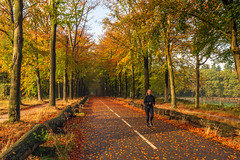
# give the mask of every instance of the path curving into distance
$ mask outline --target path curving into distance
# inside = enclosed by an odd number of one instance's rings
[[[74,133],[77,139],[71,153],[69,158],[77,160],[80,159],[240,159],[240,151],[236,151],[217,142],[206,139],[200,136],[167,123],[157,118],[154,119],[154,127],[146,127],[145,122],[145,114],[141,111],[115,103],[106,98],[91,97],[84,111],[87,115],[83,118],[80,117],[69,120],[65,125],[67,129]]]

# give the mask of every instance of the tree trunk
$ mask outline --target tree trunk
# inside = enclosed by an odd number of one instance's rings
[[[235,23],[234,19],[232,19],[232,35],[231,48],[233,55],[235,63],[236,70],[239,82],[240,82],[240,51],[237,39],[237,30],[236,21]]]
[[[79,78],[77,78],[76,83],[76,89],[75,94],[76,92],[76,98],[79,98],[79,80],[80,82]]]
[[[104,96],[107,96],[107,85],[105,81],[104,84]]]
[[[42,101],[41,86],[41,81],[39,67],[40,66],[36,66],[35,75],[36,73],[36,79],[37,87],[38,97],[38,101]],[[37,33],[36,22],[35,24],[35,39],[37,45]],[[35,51],[35,55],[37,64],[38,65],[38,61],[39,57],[38,58],[38,53],[39,52]]]
[[[79,79],[81,80],[80,90],[81,96],[84,96],[84,85],[83,78]]]
[[[49,100],[49,106],[54,106],[56,105],[55,98],[55,81],[56,63],[56,30],[57,26],[56,21],[56,16],[54,12],[50,14],[51,24],[50,42],[50,83]],[[56,5],[54,1],[55,0],[50,0],[51,9],[56,10]]]
[[[65,63],[63,77],[63,101],[67,101],[67,67],[68,63],[67,59],[68,55],[68,37],[66,37],[66,48],[65,59]]]
[[[12,63],[11,70],[11,81],[10,94],[9,105],[9,109],[8,113],[9,121],[20,121],[20,103],[21,99],[20,95],[21,69],[22,56],[23,38],[23,30],[22,26],[23,22],[23,13],[22,15],[23,9],[23,0],[15,0],[15,9],[14,13],[15,23],[13,49]]]
[[[67,101],[67,68],[64,69],[63,83],[63,101]]]
[[[115,92],[114,93],[115,95],[113,96],[117,97],[118,93],[117,78],[116,76],[115,80],[115,84],[114,82],[115,86],[114,89],[115,87]]]
[[[236,50],[237,51],[233,51],[233,55],[235,63],[235,67],[236,69],[239,82],[240,82],[240,51],[237,47]]]
[[[127,76],[127,72],[125,70],[125,92],[124,97],[126,100],[127,96],[128,87],[127,84],[128,86]]]
[[[58,84],[58,98],[61,99],[61,85],[59,81]]]
[[[78,79],[76,74],[75,76],[74,85],[74,98],[77,98],[77,83]]]
[[[131,98],[134,99],[135,99],[135,80],[134,69],[134,65],[132,65],[132,93]]]
[[[119,73],[119,97],[122,97],[122,86],[121,77],[121,73]]]
[[[80,80],[79,78],[78,85],[78,89],[77,94],[78,92],[78,97],[81,97],[80,90],[81,85]]]
[[[200,75],[199,70],[200,66],[199,55],[198,53],[196,56],[196,86],[195,101],[195,108],[199,108],[199,89],[200,85],[199,80],[200,82]]]
[[[138,88],[137,91],[137,98],[140,98],[140,88]]]
[[[168,71],[168,67],[166,65],[165,69],[166,67],[165,72],[165,83],[164,96],[164,102],[168,102],[168,96],[169,92],[168,94],[169,90],[169,85],[168,84],[169,78],[168,73],[169,75]]]
[[[148,59],[148,55],[147,55],[145,56],[144,57],[144,78],[145,82],[144,80],[145,94],[149,88],[149,66]]]
[[[231,39],[230,43],[231,45],[231,49],[233,56],[235,64],[235,68],[237,73],[237,76],[240,83],[240,51],[238,41],[238,36],[237,25],[236,21],[237,17],[237,14],[232,13],[234,12],[233,5],[235,5],[233,0],[222,0],[223,3],[226,10],[227,11],[229,12],[228,15],[231,15],[231,20],[230,24],[231,30]],[[236,18],[235,16],[236,14]]]
[[[170,82],[171,96],[171,107],[173,108],[177,108],[176,101],[175,87],[174,80],[174,75],[172,66],[171,55],[168,55],[168,64],[169,74]]]
[[[71,70],[69,80],[69,98],[72,99],[73,99],[73,74]]]
[[[42,101],[41,87],[41,82],[39,68],[37,68],[36,71],[36,77],[37,83],[38,97],[38,101]]]
[[[166,34],[166,45],[167,45],[166,49],[168,69],[170,82],[171,96],[171,107],[173,108],[177,108],[176,101],[175,85],[174,80],[174,76],[172,64],[172,59],[170,51],[170,39],[169,41],[170,37],[170,17],[168,16],[167,22],[168,24]]]
[[[111,85],[111,97],[114,97],[114,84],[112,80]]]

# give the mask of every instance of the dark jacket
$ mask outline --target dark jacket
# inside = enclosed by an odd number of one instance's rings
[[[150,95],[147,95],[144,99],[145,108],[146,107],[153,107],[154,104],[155,106],[155,100],[154,96]]]

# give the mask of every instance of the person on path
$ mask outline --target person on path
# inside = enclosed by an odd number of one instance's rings
[[[154,113],[153,108],[155,105],[155,99],[153,95],[151,95],[151,91],[152,90],[148,89],[146,95],[145,99],[144,97],[145,111],[147,116],[146,119],[147,127],[149,126],[153,126],[152,119],[153,121],[153,115]],[[149,114],[150,112],[151,116],[149,118]],[[150,124],[149,122],[150,119]]]

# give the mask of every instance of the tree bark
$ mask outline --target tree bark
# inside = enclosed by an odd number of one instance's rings
[[[166,66],[165,69],[166,67],[165,72],[165,83],[164,96],[164,102],[168,102],[168,96],[169,92],[168,94],[169,90],[169,83],[168,85],[169,78],[168,73],[169,75],[168,70],[168,68],[166,64]]]
[[[171,55],[169,53],[168,58],[168,66],[169,72],[168,70],[169,74],[170,83],[171,95],[171,107],[173,108],[177,108],[176,101],[175,87],[174,80],[174,75],[172,65]]]
[[[107,96],[107,84],[105,80],[104,85],[104,96]]]
[[[196,57],[196,86],[195,101],[195,108],[199,108],[199,94],[200,82],[199,84],[200,78],[200,71],[199,73],[200,65],[199,54],[197,54]]]
[[[69,80],[69,98],[72,99],[73,99],[73,74],[71,70]]]
[[[13,49],[12,63],[11,70],[11,81],[10,94],[9,105],[9,109],[8,113],[9,121],[20,121],[20,103],[21,99],[20,95],[21,69],[22,56],[23,38],[23,12],[23,0],[15,0],[15,8],[14,15],[15,23]]]
[[[115,79],[114,85],[115,85],[114,89],[115,87],[114,91],[115,89],[114,96],[117,97],[118,93],[117,78],[117,76]]]
[[[59,81],[58,84],[58,98],[61,99],[61,85]]]
[[[229,13],[230,16],[231,14],[231,20],[230,24],[231,30],[231,39],[230,43],[231,45],[231,49],[233,56],[235,64],[235,67],[237,74],[239,82],[240,82],[240,51],[238,41],[238,37],[237,24],[236,19],[238,18],[233,15],[236,15],[232,12],[234,11],[232,7],[234,6],[232,5],[235,5],[233,0],[222,0],[223,3],[225,8]]]
[[[119,73],[119,97],[122,97],[122,86],[121,77],[121,73]]]
[[[238,36],[237,33],[237,27],[236,22],[232,17],[232,33],[231,48],[233,55],[235,63],[235,67],[236,69],[239,82],[240,82],[240,51],[238,42],[237,37]]]
[[[67,101],[67,70],[65,67],[64,71],[63,82],[63,100],[66,101]]]
[[[67,101],[67,67],[68,63],[67,59],[68,55],[68,37],[66,37],[66,48],[65,59],[65,63],[63,77],[63,101]]]
[[[149,68],[148,55],[145,55],[144,58],[144,78],[145,82],[144,80],[145,94],[150,87],[149,86]]]
[[[81,81],[80,90],[81,96],[84,96],[84,82],[82,77],[80,80]]]
[[[140,98],[140,88],[138,88],[137,91],[137,96],[136,94],[137,98]]]
[[[128,85],[127,76],[127,72],[125,70],[125,91],[124,98],[126,99],[128,95],[128,91],[127,93],[128,89]]]
[[[114,84],[112,80],[110,86],[111,84],[111,97],[114,97]]]
[[[38,101],[42,101],[41,87],[41,81],[39,68],[37,68],[36,71],[36,77],[37,83],[38,97]],[[36,52],[36,54],[37,54],[37,53]]]
[[[74,98],[77,98],[77,85],[78,81],[77,83],[78,79],[77,75],[75,75],[74,86]]]
[[[78,77],[77,76],[76,85],[76,92],[75,90],[76,98],[80,97],[79,96],[79,89],[80,85],[79,87],[79,81],[80,81]]]
[[[132,93],[131,98],[134,99],[135,99],[135,78],[134,69],[134,65],[132,65]]]
[[[41,85],[41,81],[40,74],[39,67],[40,66],[36,66],[35,75],[36,73],[36,79],[37,87],[38,97],[38,101],[42,101]],[[37,45],[37,33],[36,22],[35,24],[35,39]],[[37,64],[38,65],[38,61],[39,57],[38,58],[38,53],[39,52],[35,51],[35,55]]]
[[[170,82],[171,96],[171,107],[173,108],[177,108],[176,101],[175,85],[174,80],[174,76],[172,64],[172,59],[170,49],[170,18],[168,15],[167,23],[166,40],[166,51],[167,59],[168,69]]]
[[[56,17],[55,12],[54,12],[50,14],[51,24],[50,42],[50,83],[49,100],[49,106],[54,106],[56,105],[55,98],[55,81],[56,63],[56,27],[57,29]],[[51,9],[56,10],[56,5],[54,0],[50,0]]]

